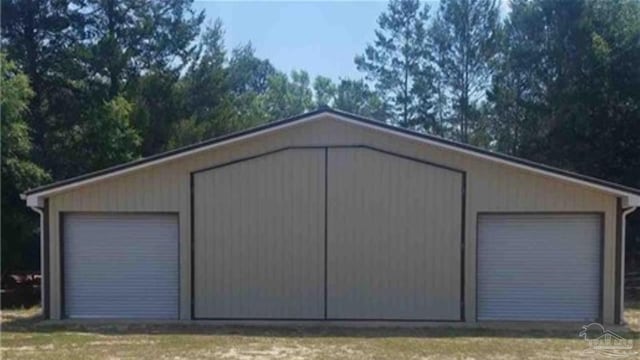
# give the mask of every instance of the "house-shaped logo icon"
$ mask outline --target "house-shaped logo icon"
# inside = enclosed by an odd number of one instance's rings
[[[585,340],[590,347],[586,350],[591,354],[595,352],[601,355],[620,358],[628,356],[636,353],[631,351],[633,348],[633,341],[629,339],[626,339],[613,331],[605,329],[604,326],[598,323],[592,323],[587,325],[582,326],[579,336]]]

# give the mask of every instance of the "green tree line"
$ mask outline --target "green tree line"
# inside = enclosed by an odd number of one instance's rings
[[[18,194],[30,187],[92,171],[328,105],[385,122],[638,187],[640,182],[640,3],[636,0],[511,0],[508,10],[500,10],[498,0],[443,0],[433,8],[416,0],[392,0],[380,16],[370,44],[353,59],[363,78],[333,80],[322,75],[312,79],[304,69],[286,73],[277,69],[269,60],[257,57],[252,44],[225,44],[222,21],[205,23],[205,13],[193,11],[192,0],[2,0],[2,95],[2,270],[37,269],[37,216],[26,208]],[[640,228],[632,224],[628,241],[631,263],[640,253]]]

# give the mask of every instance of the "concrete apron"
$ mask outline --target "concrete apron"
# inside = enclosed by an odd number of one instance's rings
[[[320,329],[327,328],[386,328],[390,329],[399,328],[429,328],[474,329],[499,330],[534,331],[574,331],[578,333],[587,323],[567,322],[507,321],[461,322],[405,321],[347,321],[325,320],[300,321],[296,320],[162,320],[140,319],[64,319],[62,320],[43,320],[39,325],[97,325],[101,326],[116,325],[132,325],[136,326],[155,325],[173,325],[183,327],[200,327],[204,326],[215,327],[250,327],[273,328],[316,328]],[[607,330],[625,332],[630,330],[626,325],[604,325]]]

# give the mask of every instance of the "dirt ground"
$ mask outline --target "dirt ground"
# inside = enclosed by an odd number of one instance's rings
[[[3,311],[0,342],[2,359],[244,359],[480,359],[568,359],[605,358],[599,353],[590,352],[588,344],[578,336],[579,329],[536,330],[457,328],[339,328],[317,327],[310,328],[280,327],[220,327],[201,325],[152,325],[120,324],[98,325],[42,324],[38,308],[24,310]],[[640,303],[633,303],[625,314],[629,326],[618,333],[634,342],[632,350],[625,350],[623,358],[640,359]]]

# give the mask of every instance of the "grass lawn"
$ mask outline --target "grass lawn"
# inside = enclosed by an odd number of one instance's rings
[[[319,359],[344,358],[367,359],[519,359],[523,358],[546,359],[582,359],[591,357],[584,353],[587,344],[577,336],[579,329],[549,330],[508,330],[445,328],[384,329],[380,328],[294,328],[226,327],[174,325],[61,325],[41,324],[38,317],[39,308],[2,312],[1,359],[203,359]],[[634,339],[634,351],[640,351],[640,303],[635,303],[626,313],[629,329],[620,333],[628,339]],[[637,354],[626,358],[640,358]]]

